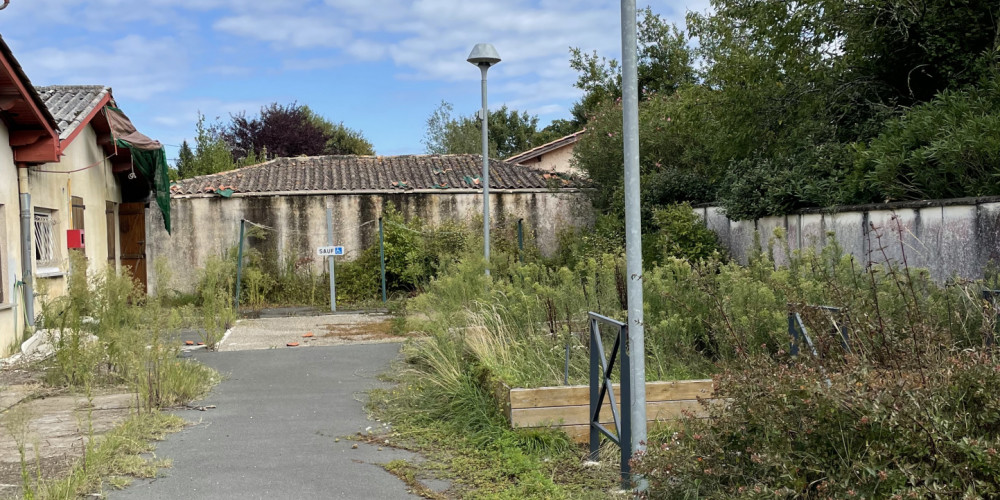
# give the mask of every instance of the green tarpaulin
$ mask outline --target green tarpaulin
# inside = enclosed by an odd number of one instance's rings
[[[170,185],[166,155],[162,144],[138,132],[134,126],[121,110],[112,106],[106,106],[107,115],[117,147],[126,148],[130,151],[134,167],[147,179],[152,181],[152,189],[161,212],[166,231],[170,234],[171,230],[170,211]]]

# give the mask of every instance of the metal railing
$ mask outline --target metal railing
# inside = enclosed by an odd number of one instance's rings
[[[799,354],[800,346],[800,342],[804,341],[813,356],[818,358],[818,353],[808,332],[799,312],[788,312],[788,330],[790,338],[790,346],[789,353],[794,356]],[[842,348],[849,354],[852,352],[850,342],[848,329],[845,321],[834,321],[836,331],[839,335]],[[827,312],[830,316],[844,316],[846,313],[842,308],[830,306],[805,306],[809,308]]]
[[[601,435],[616,444],[621,449],[621,476],[623,489],[629,489],[631,484],[629,461],[633,453],[632,444],[632,426],[631,417],[632,383],[630,373],[630,358],[627,346],[623,346],[623,340],[628,338],[627,325],[591,311],[589,315],[590,333],[590,458],[595,461],[598,457]],[[609,358],[606,358],[600,329],[602,324],[615,328],[617,332]],[[600,416],[606,395],[610,404],[614,425],[614,433],[601,424]],[[613,386],[611,380],[611,371],[620,356],[620,404],[616,404]]]

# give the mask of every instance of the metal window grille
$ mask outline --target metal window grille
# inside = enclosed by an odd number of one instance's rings
[[[35,241],[36,261],[37,265],[46,267],[56,265],[53,237],[54,228],[53,227],[55,222],[51,214],[47,213],[35,213],[34,218]]]

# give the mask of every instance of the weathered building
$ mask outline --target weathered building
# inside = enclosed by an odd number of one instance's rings
[[[0,38],[0,219],[0,356],[15,350],[27,327],[33,326],[41,300],[65,294],[71,247],[86,254],[89,273],[130,263],[122,259],[129,212],[135,212],[132,218],[144,223],[145,201],[155,194],[154,171],[162,174],[161,190],[166,198],[166,158],[151,170],[149,158],[164,157],[161,146],[138,133],[114,102],[110,88],[99,86],[71,86],[33,87],[6,45]]]
[[[387,157],[371,156],[332,156],[285,158],[221,173],[182,180],[172,186],[171,209],[174,225],[173,237],[157,230],[148,236],[148,259],[165,258],[173,271],[177,289],[192,290],[197,280],[197,272],[211,256],[220,256],[237,244],[241,219],[269,228],[267,238],[251,242],[261,250],[280,259],[315,256],[316,248],[327,244],[327,206],[332,207],[334,243],[345,247],[347,260],[378,241],[377,221],[388,203],[394,204],[406,217],[418,217],[434,225],[452,219],[471,222],[482,213],[481,157],[477,155],[408,155]],[[541,252],[554,252],[560,229],[590,224],[592,211],[577,179],[491,159],[490,170],[490,204],[493,223],[523,219],[525,230],[534,235]],[[317,272],[322,272],[322,259],[313,259]],[[157,217],[151,209],[148,218]]]
[[[584,174],[575,166],[573,156],[575,145],[587,130],[582,130],[536,147],[508,158],[504,161],[516,164],[528,166],[552,172],[576,175]]]

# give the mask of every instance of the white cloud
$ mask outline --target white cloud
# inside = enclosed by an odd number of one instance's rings
[[[137,35],[129,35],[111,42],[106,48],[82,45],[73,47],[44,47],[33,50],[15,52],[26,72],[35,84],[97,84],[111,86],[116,97],[121,97],[145,100],[164,92],[176,89],[183,85],[187,64],[185,56],[176,49],[176,42],[170,38],[150,39]]]

